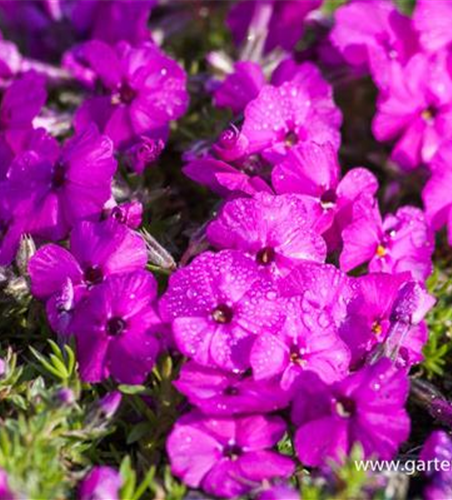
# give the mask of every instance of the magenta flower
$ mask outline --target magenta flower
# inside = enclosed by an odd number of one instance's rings
[[[265,53],[277,47],[281,47],[290,52],[302,36],[305,19],[310,12],[321,6],[321,0],[288,0],[281,2],[277,0],[243,0],[232,7],[227,22],[236,44],[241,44],[249,37],[262,36],[263,32],[268,34],[265,41]]]
[[[46,306],[47,316],[54,331],[66,337],[72,333],[71,326],[72,317],[77,303],[85,294],[88,289],[103,282],[108,275],[130,272],[144,268],[147,261],[146,245],[140,236],[114,220],[98,223],[82,222],[72,231],[70,239],[70,251],[51,243],[40,248],[30,261],[29,266],[32,293],[36,297],[47,302]]]
[[[342,460],[350,451],[354,443],[358,443],[362,446],[365,457],[376,457],[387,460],[393,457],[399,445],[409,437],[410,421],[404,407],[407,398],[409,385],[406,372],[394,369],[388,359],[382,359],[377,364],[363,368],[340,382],[328,386],[317,377],[305,375],[300,381],[294,401],[292,412],[292,419],[298,428],[295,438],[295,448],[300,459],[305,465],[314,466],[322,465],[329,459]]]
[[[136,229],[140,226],[142,222],[143,210],[143,205],[138,201],[134,200],[127,203],[123,203],[119,205],[114,205],[108,212],[108,217],[117,221],[123,224],[132,229]]]
[[[289,402],[289,394],[281,390],[279,384],[274,381],[256,381],[250,376],[233,374],[216,369],[204,367],[189,360],[182,368],[178,378],[174,384],[179,391],[187,397],[191,404],[199,408],[203,413],[210,415],[229,416],[239,414],[266,413],[286,407]]]
[[[326,243],[313,228],[316,222],[302,198],[296,195],[287,195],[275,196],[265,193],[258,193],[252,198],[240,198],[227,202],[223,207],[217,219],[210,223],[207,229],[207,236],[211,244],[219,248],[229,248],[243,251],[251,255],[259,265],[267,266],[278,274],[286,274],[301,261],[308,260],[323,262],[326,257]]]
[[[249,153],[261,153],[264,158],[272,163],[277,163],[283,159],[289,151],[300,143],[308,141],[312,141],[322,144],[330,142],[336,150],[340,144],[340,137],[339,128],[342,121],[342,117],[332,98],[332,89],[323,79],[318,69],[310,63],[306,63],[298,68],[298,77],[277,87],[270,85],[264,86],[256,99],[250,102],[245,109],[242,132],[249,141]]]
[[[231,371],[241,371],[249,368],[249,353],[256,336],[264,330],[271,330],[281,324],[283,318],[277,292],[268,274],[261,271],[253,259],[235,251],[224,250],[216,254],[207,252],[195,258],[192,263],[173,274],[170,279],[167,291],[160,301],[160,312],[164,321],[170,322],[177,347],[183,354],[192,358],[201,365],[217,367]]]
[[[442,431],[434,431],[425,442],[420,455],[419,459],[423,461],[427,464],[430,460],[430,463],[435,462],[440,465],[443,461],[450,464],[452,461],[452,440],[446,432]],[[424,492],[424,498],[427,500],[441,500],[452,496],[452,480],[450,475],[450,471],[442,470],[433,470],[429,469],[426,473],[429,479],[429,483]]]
[[[32,72],[30,72],[17,79],[4,91],[0,106],[0,181],[5,179],[8,169],[15,156],[32,143],[36,146],[36,141],[42,137],[42,131],[38,132],[38,137],[33,131],[32,121],[39,113],[47,98],[45,87],[45,79]]]
[[[148,135],[155,139],[165,139],[168,133],[170,121],[178,118],[185,112],[188,102],[185,72],[178,64],[160,51],[155,45],[148,43],[133,48],[127,42],[122,42],[113,47],[99,41],[93,41],[86,47],[85,56],[105,89],[103,95],[90,98],[84,102],[75,115],[74,124],[78,131],[95,122],[100,130],[112,139],[116,147],[128,147],[139,135]]]
[[[340,166],[337,159],[337,154],[332,145],[328,143],[323,145],[310,142],[301,145],[289,152],[285,160],[275,166],[272,172],[272,183],[276,193],[296,193],[308,196],[312,201],[318,214],[319,220],[318,226],[322,232],[328,230],[324,235],[331,251],[335,249],[341,244],[341,233],[353,220],[353,207],[357,201],[366,206],[371,207],[375,204],[375,195],[378,188],[378,181],[371,172],[363,168],[355,168],[351,170],[340,180]]]
[[[330,37],[332,44],[350,65],[364,67],[372,66],[372,59],[376,57],[381,58],[388,64],[393,59],[404,65],[418,49],[417,36],[410,18],[400,13],[393,2],[385,0],[353,0],[335,10],[335,23],[331,32]]]
[[[55,149],[50,156],[45,156],[35,151],[28,151],[19,155],[10,167],[7,181],[0,184],[0,192],[7,200],[16,219],[22,219],[24,231],[34,236],[55,241],[64,238],[78,220],[99,219],[105,203],[111,196],[111,181],[116,168],[116,162],[113,156],[113,147],[111,141],[105,136],[99,135],[95,127],[91,127],[84,132],[67,141],[59,153]]]
[[[255,99],[266,82],[265,77],[260,65],[251,61],[240,61],[234,64],[234,71],[230,74],[226,76],[225,80],[218,85],[214,92],[214,101],[216,107],[223,108],[230,108],[234,114],[241,113],[246,106],[251,100]]]
[[[5,470],[1,469],[0,470],[0,499],[3,500],[17,500],[18,497],[14,494],[9,485],[9,481],[7,472]]]
[[[263,491],[257,496],[257,500],[300,500],[300,495],[295,489],[288,485],[282,484],[278,484],[268,488]]]
[[[183,480],[190,487],[201,488],[208,494],[228,498],[242,495],[259,485],[263,480],[278,477],[287,477],[291,475],[295,466],[289,458],[270,450],[283,436],[285,429],[284,421],[278,417],[251,416],[233,419],[223,418],[213,419],[196,412],[193,412],[179,419],[167,441],[167,450],[171,463],[172,472]]]
[[[61,289],[68,277],[74,285],[81,285],[89,287],[102,283],[109,275],[136,271],[144,268],[147,261],[146,245],[140,235],[132,231],[125,226],[113,220],[98,223],[84,222],[79,223],[70,234],[70,251],[54,244],[49,244],[40,248],[30,261],[29,268],[32,292],[35,297],[46,300]]]
[[[72,327],[75,334],[81,379],[86,382],[100,382],[111,375],[118,382],[128,384],[141,384],[153,367],[159,348],[159,343],[154,334],[160,322],[153,303],[157,294],[157,285],[152,275],[144,270],[110,276],[100,285],[92,289],[88,295],[76,305]]]
[[[361,213],[356,216],[356,220],[342,232],[343,248],[340,257],[341,269],[347,272],[362,264],[368,262],[370,272],[377,272],[400,273],[408,270],[414,279],[423,281],[432,273],[432,265],[431,258],[434,247],[433,232],[427,223],[423,211],[417,208],[408,206],[401,207],[394,215],[390,214],[382,221],[378,208],[371,210],[355,205],[355,211]]]
[[[394,274],[376,273],[363,276],[354,280],[356,295],[349,303],[347,318],[340,331],[341,336],[346,342],[352,352],[352,364],[359,367],[364,361],[367,354],[372,351],[375,345],[386,341],[390,329],[393,325],[393,309],[399,299],[404,284],[412,279],[409,273]],[[417,307],[418,315],[417,320],[403,340],[399,351],[400,365],[409,365],[422,361],[422,351],[423,345],[427,339],[428,333],[424,323],[420,323],[427,311],[421,307]]]
[[[430,56],[420,53],[412,57],[405,67],[398,64],[393,64],[388,82],[378,99],[377,110],[373,123],[373,131],[376,138],[381,141],[397,140],[396,144],[392,152],[392,159],[404,169],[413,169],[424,163],[429,163],[442,143],[452,137],[452,79],[448,67],[446,51]],[[427,73],[429,78],[424,78]]]
[[[424,49],[431,52],[435,52],[441,49],[449,46],[452,41],[452,34],[450,28],[449,22],[452,16],[452,4],[444,0],[417,0],[413,15],[413,20],[415,28],[419,31],[420,42]]]
[[[280,385],[283,390],[291,389],[300,374],[307,370],[315,373],[328,384],[341,379],[347,375],[350,358],[350,353],[348,348],[339,336],[333,320],[321,309],[312,308],[308,311],[303,311],[303,301],[295,299],[288,302],[286,308],[286,322],[282,330],[276,334],[264,333],[257,338],[253,345],[250,358],[254,376],[256,380],[267,380],[276,376],[280,376]]]
[[[120,500],[120,490],[123,481],[119,472],[114,468],[106,466],[95,466],[83,480],[80,485],[78,495],[78,500],[106,500],[107,498],[110,500]]]
[[[137,174],[142,174],[146,168],[153,165],[158,159],[164,147],[164,142],[160,139],[152,139],[142,135],[126,152],[125,155],[127,165]]]
[[[451,168],[452,160],[452,140],[443,145],[435,156],[431,164],[432,175],[423,189],[422,196],[424,202],[426,215],[427,219],[435,230],[439,230],[442,226],[447,225],[449,242],[452,246],[452,217],[451,213],[452,203],[452,196],[448,187],[452,181],[452,172]]]
[[[92,39],[101,40],[109,44],[113,44],[119,41],[123,40],[132,44],[136,44],[150,39],[150,31],[148,25],[148,21],[152,7],[156,4],[156,0],[140,0],[139,2],[118,0],[92,0],[88,2],[75,2],[71,14],[71,22],[76,32],[81,36]],[[55,3],[50,0],[49,3]]]

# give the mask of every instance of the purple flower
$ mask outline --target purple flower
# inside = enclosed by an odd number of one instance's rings
[[[400,299],[400,295],[403,291],[403,285],[410,281],[411,277],[409,273],[393,274],[377,273],[363,276],[354,280],[355,296],[349,303],[347,318],[340,331],[341,336],[350,348],[352,355],[352,364],[359,367],[364,361],[366,355],[370,352],[376,344],[385,342],[393,322],[393,310]],[[427,338],[427,331],[424,324],[418,326],[426,312],[423,308],[418,306],[417,320],[403,340],[399,350],[399,355],[403,357],[402,362],[409,365],[422,360],[422,348]]]
[[[373,133],[378,140],[382,141],[397,140],[396,144],[392,152],[392,159],[404,169],[413,169],[423,163],[429,163],[442,143],[452,137],[452,79],[448,67],[448,55],[445,51],[431,56],[420,53],[412,57],[405,67],[393,63],[390,76],[384,89],[380,94],[377,105],[377,111],[373,123]],[[427,73],[429,78],[424,78]]]
[[[0,500],[17,500],[17,496],[14,494],[10,488],[9,484],[8,475],[6,471],[2,469],[0,469]]]
[[[444,0],[417,0],[413,16],[414,27],[419,31],[420,42],[424,49],[431,52],[435,52],[450,45],[452,38],[449,22],[452,16],[452,4]]]
[[[363,368],[340,382],[328,386],[317,377],[305,375],[300,381],[295,398],[292,411],[292,419],[298,428],[295,438],[295,448],[300,459],[305,465],[318,466],[330,459],[340,460],[349,453],[354,443],[358,443],[362,446],[365,457],[375,456],[381,459],[391,459],[402,441],[408,438],[410,427],[410,420],[404,408],[408,393],[408,378],[405,372],[392,367],[389,360],[383,358],[377,364]]]
[[[227,22],[232,33],[236,44],[242,44],[247,38],[253,40],[258,37],[262,37],[262,33],[267,33],[265,44],[265,51],[269,52],[278,46],[290,52],[302,36],[305,19],[311,11],[321,6],[321,0],[290,0],[281,2],[277,0],[243,0],[235,5],[230,11]]]
[[[81,222],[72,231],[70,239],[70,252],[62,247],[52,244],[46,245],[39,249],[30,261],[29,266],[32,293],[36,297],[47,302],[46,306],[47,316],[54,331],[66,337],[72,333],[71,324],[73,314],[76,304],[85,295],[86,290],[103,282],[108,275],[130,272],[144,268],[147,261],[146,247],[143,239],[124,225],[112,220],[97,223]]]
[[[108,220],[98,223],[94,223],[85,221],[78,224],[71,233],[70,240],[70,251],[55,244],[49,244],[40,248],[32,258],[29,265],[32,292],[35,297],[46,300],[56,292],[60,291],[68,277],[74,285],[81,285],[88,287],[102,283],[108,275],[131,272],[145,268],[147,256],[145,243],[141,236],[114,220]]]
[[[122,400],[122,394],[118,391],[113,391],[108,393],[103,397],[99,400],[98,407],[102,411],[106,418],[112,418],[116,412],[117,412]]]
[[[167,441],[167,451],[170,457],[172,472],[183,480],[188,486],[203,489],[206,493],[222,497],[234,497],[244,494],[260,484],[263,480],[278,477],[289,477],[295,468],[290,459],[270,450],[283,436],[285,429],[284,421],[278,417],[251,416],[233,419],[224,418],[212,419],[196,412],[193,412],[179,419]]]
[[[240,198],[230,201],[225,204],[216,220],[209,224],[207,231],[207,236],[211,244],[219,248],[229,248],[243,251],[253,256],[259,265],[267,266],[278,274],[286,274],[301,261],[308,260],[323,262],[326,257],[326,244],[316,231],[312,229],[316,222],[310,213],[302,197],[295,195],[287,195],[275,196],[265,193],[258,193],[252,198]]]
[[[129,273],[110,276],[100,285],[91,290],[89,294],[76,305],[72,326],[75,333],[81,379],[87,382],[99,382],[110,376],[120,383],[133,384],[142,383],[153,367],[159,348],[159,343],[154,334],[160,322],[153,303],[157,294],[157,287],[153,276],[145,271],[136,271]]]
[[[132,170],[138,174],[142,174],[147,167],[155,163],[158,159],[164,147],[164,142],[160,139],[152,139],[145,136],[141,136],[136,143],[127,150],[125,154],[127,163]]]
[[[342,231],[343,247],[340,259],[341,269],[347,272],[364,263],[369,262],[369,271],[374,272],[380,272],[397,273],[409,271],[414,279],[424,281],[430,274],[432,270],[431,258],[434,247],[433,232],[427,223],[423,211],[417,208],[408,206],[401,207],[394,215],[390,214],[382,221],[378,208],[371,210],[358,205],[354,210],[361,213],[356,216],[355,221]]]
[[[350,351],[339,336],[333,320],[321,309],[312,308],[308,311],[303,311],[303,300],[296,299],[287,302],[286,311],[286,322],[282,330],[276,334],[264,333],[257,338],[253,345],[250,358],[254,376],[256,380],[266,380],[276,376],[280,376],[280,385],[283,390],[288,390],[293,387],[299,375],[307,370],[315,373],[328,384],[341,379],[347,375],[350,358]]]
[[[16,45],[8,40],[3,39],[1,32],[0,34],[0,78],[5,79],[10,78],[14,76],[20,71],[22,64],[22,57]]]
[[[392,2],[385,0],[354,0],[338,8],[335,12],[335,23],[330,36],[333,45],[350,65],[368,67],[372,62],[372,57],[382,57],[388,63],[392,60],[396,60],[403,64],[418,50],[416,34],[411,22],[410,18],[400,13]]]
[[[452,244],[452,195],[448,187],[452,181],[452,172],[451,168],[452,162],[452,140],[443,145],[434,158],[431,164],[432,175],[423,189],[422,196],[425,207],[425,211],[427,219],[435,230],[439,230],[443,226],[447,224],[449,245]]]
[[[89,473],[81,483],[79,488],[78,497],[79,500],[120,500],[120,490],[123,481],[119,472],[114,468],[106,466],[95,466]]]
[[[234,114],[241,113],[249,102],[257,97],[259,92],[266,82],[265,77],[260,65],[251,61],[240,61],[234,64],[234,71],[226,77],[224,81],[220,83],[214,92],[214,102],[216,107],[223,108],[230,108]]]
[[[282,484],[278,484],[270,487],[261,492],[257,497],[256,500],[300,500],[300,495],[295,489],[288,485]]]
[[[426,463],[430,463],[434,462],[439,465],[444,461],[452,463],[452,442],[448,434],[443,431],[434,431],[425,442],[419,458]],[[424,497],[428,500],[442,500],[452,496],[452,482],[450,470],[433,470],[429,469],[426,473],[430,480],[428,485],[424,491]]]
[[[74,124],[77,130],[82,130],[93,122],[97,124],[100,130],[111,137],[116,147],[128,147],[138,136],[148,135],[155,139],[165,139],[168,133],[170,121],[178,118],[185,112],[188,101],[185,72],[178,64],[160,51],[154,44],[146,43],[134,48],[125,42],[120,42],[114,48],[98,40],[89,42],[85,55],[92,69],[96,72],[104,90],[103,95],[90,98],[83,103],[74,117]]]
[[[132,229],[137,229],[141,225],[142,221],[143,209],[143,205],[138,201],[134,200],[127,203],[123,203],[119,205],[114,205],[109,211],[108,216],[113,219],[123,224]]]
[[[75,2],[71,17],[72,24],[79,35],[96,40],[101,40],[109,44],[113,44],[121,40],[126,41],[132,44],[136,44],[150,39],[150,31],[148,27],[148,21],[152,7],[156,4],[156,0],[140,0],[139,2],[118,0],[92,0],[88,2]]]
[[[29,72],[16,80],[4,91],[0,106],[0,151],[1,155],[0,164],[0,182],[6,177],[8,167],[16,154],[20,151],[26,141],[30,141],[29,137],[32,132],[32,121],[39,113],[47,98],[45,87],[45,79],[33,72]]]
[[[191,404],[197,407],[204,413],[208,415],[214,415],[229,416],[239,414],[264,413],[274,411],[287,406],[289,402],[289,395],[280,388],[278,383],[274,381],[256,381],[251,376],[233,374],[216,369],[204,367],[190,361],[183,366],[178,378],[174,384],[179,391],[187,397]]]
[[[217,141],[212,145],[212,151],[217,158],[226,162],[233,162],[242,158],[246,155],[249,142],[245,136],[232,124],[230,127],[221,133]]]
[[[340,166],[337,159],[337,154],[331,144],[318,145],[312,141],[301,145],[289,152],[285,160],[275,166],[272,172],[272,183],[276,193],[296,193],[308,196],[311,200],[318,214],[321,232],[328,230],[324,235],[330,250],[336,249],[341,244],[341,233],[353,220],[353,208],[357,201],[366,206],[372,207],[375,203],[375,194],[378,188],[378,181],[371,172],[363,168],[355,168],[351,170],[340,180]]]
[[[306,63],[298,68],[298,77],[277,87],[270,85],[264,86],[256,99],[250,102],[245,109],[242,132],[249,141],[249,153],[261,153],[265,159],[272,163],[279,163],[292,148],[303,142],[312,141],[322,144],[330,142],[336,150],[340,143],[340,137],[339,128],[342,121],[342,117],[332,98],[332,89],[323,79],[318,69],[310,63]]]
[[[178,348],[183,354],[192,358],[201,365],[217,367],[231,371],[241,371],[249,368],[249,354],[254,339],[265,329],[271,330],[282,323],[282,311],[278,301],[278,294],[268,274],[261,271],[253,259],[235,251],[224,250],[216,254],[207,252],[195,258],[192,263],[173,274],[170,279],[167,291],[160,301],[160,310],[163,320],[171,323],[173,334]]]
[[[8,175],[8,180],[0,184],[0,193],[4,195],[10,205],[16,219],[23,219],[23,230],[31,235],[55,241],[64,238],[76,222],[80,220],[99,218],[105,203],[111,196],[111,181],[116,168],[112,144],[108,137],[99,135],[95,127],[91,127],[84,132],[67,141],[59,153],[56,149],[50,156],[45,156],[35,151],[27,151],[19,155],[11,165]]]
[[[183,167],[183,173],[189,178],[198,183],[207,187],[220,196],[226,197],[231,194],[251,195],[262,191],[271,193],[271,189],[264,180],[253,172],[250,174],[223,161],[218,160],[211,157],[204,157],[206,158],[195,159]]]

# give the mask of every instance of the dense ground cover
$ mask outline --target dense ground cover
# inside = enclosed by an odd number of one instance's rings
[[[436,459],[451,463],[451,364],[452,124],[452,3],[445,0],[392,1],[382,0],[155,1],[151,0],[4,0],[0,2],[0,84],[0,498],[167,499],[198,498],[302,499],[345,498],[452,498],[451,469],[423,471],[422,464]],[[360,459],[400,460],[406,471],[365,472],[356,466]]]

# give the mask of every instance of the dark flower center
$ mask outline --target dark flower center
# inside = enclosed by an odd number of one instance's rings
[[[339,416],[346,418],[352,417],[356,412],[356,404],[354,400],[348,397],[343,396],[336,400],[336,410]]]
[[[259,264],[266,265],[267,265],[274,261],[276,255],[275,250],[271,247],[265,247],[258,251],[258,252],[256,256],[256,260]]]
[[[306,361],[301,354],[300,351],[299,347],[295,345],[292,345],[290,349],[290,355],[289,353],[290,362],[296,364],[300,366],[304,366],[306,363]]]
[[[438,113],[438,109],[431,105],[422,111],[421,115],[422,117],[425,121],[429,122],[435,119]]]
[[[233,317],[233,312],[231,308],[225,304],[220,304],[213,310],[212,314],[212,318],[213,318],[215,322],[222,324],[227,324],[231,322]]]
[[[223,455],[231,460],[237,460],[237,458],[241,455],[242,455],[243,451],[241,447],[235,444],[230,444],[232,445],[227,445],[223,450]]]
[[[336,190],[332,189],[328,189],[322,194],[320,199],[322,206],[327,207],[335,204],[337,200]]]
[[[107,332],[109,336],[116,336],[120,334],[124,331],[126,327],[126,323],[122,318],[118,317],[113,317],[107,321]]]
[[[119,96],[121,103],[125,104],[129,104],[135,99],[137,94],[135,90],[126,82],[123,82],[120,87],[119,90]]]
[[[284,139],[284,143],[287,148],[290,148],[294,146],[298,143],[299,139],[298,135],[293,131],[290,131],[285,135]]]
[[[60,162],[59,162],[57,163],[56,163],[53,169],[52,182],[52,187],[57,189],[63,186],[66,180],[66,167],[64,163]]]
[[[238,394],[239,392],[238,388],[233,386],[227,386],[223,391],[223,395],[228,396],[234,396]]]
[[[98,284],[102,282],[104,277],[101,268],[98,266],[94,265],[87,268],[84,273],[84,281],[89,284],[92,285]]]

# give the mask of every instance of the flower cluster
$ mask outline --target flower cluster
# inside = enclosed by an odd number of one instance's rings
[[[428,280],[434,270],[435,232],[447,224],[452,245],[452,36],[449,29],[452,8],[439,0],[418,0],[412,16],[402,13],[391,0],[349,0],[328,12],[320,0],[239,0],[228,9],[201,2],[200,19],[207,19],[204,9],[220,10],[235,45],[233,58],[217,50],[203,51],[200,60],[169,57],[182,49],[170,40],[191,15],[186,5],[156,7],[152,35],[147,23],[155,0],[24,0],[20,2],[0,1],[1,27],[21,40],[19,44],[0,38],[0,280],[23,323],[31,322],[31,351],[59,385],[54,391],[40,381],[31,386],[28,372],[17,372],[12,355],[0,361],[0,393],[23,411],[30,411],[29,426],[42,407],[58,424],[42,428],[51,435],[52,450],[64,449],[64,464],[80,499],[139,499],[148,488],[157,496],[173,482],[215,497],[295,500],[294,477],[306,486],[301,469],[313,469],[309,485],[315,490],[317,474],[332,488],[333,476],[352,457],[392,460],[410,437],[411,419],[407,407],[411,374],[423,362],[429,335],[427,317],[435,303]],[[389,142],[384,169],[374,168],[378,154],[360,157],[344,133],[353,114],[341,100],[334,74],[339,71],[359,85],[373,85],[377,105],[369,131],[374,147]],[[0,431],[0,498],[22,498],[10,463],[2,456],[9,438]],[[446,434],[437,432],[426,441],[420,457],[451,457],[452,444]],[[450,477],[438,473],[427,476],[427,498],[434,500],[452,492]],[[400,192],[417,167],[428,179],[421,194]],[[118,462],[118,445],[136,446],[131,453],[144,478],[139,487],[128,457]],[[56,338],[49,360],[40,352],[43,332]],[[112,441],[97,452],[85,452],[110,432]],[[201,100],[188,109],[188,88],[200,90]],[[125,395],[119,427],[106,429],[122,402]],[[431,408],[449,407],[442,395]],[[393,197],[385,175],[398,186]],[[5,432],[26,433],[8,423]]]

